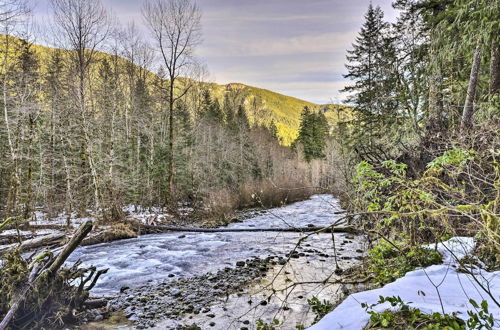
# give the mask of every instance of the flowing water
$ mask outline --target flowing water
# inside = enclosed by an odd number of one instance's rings
[[[282,255],[291,251],[300,237],[305,234],[285,232],[187,233],[178,232],[143,236],[136,238],[78,248],[71,256],[69,263],[82,259],[84,266],[95,265],[98,269],[109,268],[108,273],[101,277],[92,294],[114,295],[124,286],[133,287],[150,284],[167,279],[171,277],[197,275],[235,265],[236,261],[254,257],[265,257],[271,255]],[[285,206],[264,211],[258,215],[238,223],[229,224],[228,228],[280,228],[330,225],[341,217],[334,212],[341,211],[338,200],[330,195],[314,195],[310,199]],[[331,249],[331,242],[327,242],[331,234],[323,234],[310,237],[312,241],[323,245],[322,250]]]
[[[195,276],[218,271],[227,267],[235,267],[236,262],[254,257],[285,256],[295,248],[301,258],[293,258],[284,266],[277,265],[270,268],[265,276],[248,284],[241,292],[219,297],[209,307],[210,313],[188,314],[177,317],[156,316],[154,321],[155,329],[175,329],[180,325],[196,323],[203,329],[252,329],[260,318],[270,323],[275,318],[282,320],[281,329],[294,329],[297,324],[310,325],[315,317],[306,301],[314,296],[333,301],[345,294],[346,288],[336,282],[336,270],[349,268],[363,255],[366,247],[363,238],[344,233],[332,234],[327,233],[317,234],[272,231],[274,232],[235,232],[203,233],[181,232],[142,236],[137,238],[78,248],[71,256],[70,263],[81,259],[85,266],[94,265],[99,268],[109,268],[108,273],[101,277],[92,294],[115,295],[124,287],[139,288],[137,292],[147,295],[174,278]],[[228,228],[282,228],[316,226],[326,226],[339,222],[341,210],[338,199],[326,194],[313,196],[308,200],[265,211],[254,212],[251,217],[243,221],[230,224]],[[88,329],[134,329],[134,324],[127,324],[106,326],[106,321],[88,325]],[[128,306],[124,315],[133,315],[148,312],[135,310],[129,311],[133,306]],[[298,247],[296,242],[308,235]],[[131,293],[124,293],[127,299]],[[331,284],[325,285],[324,280]]]

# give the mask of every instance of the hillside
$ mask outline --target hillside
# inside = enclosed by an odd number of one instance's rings
[[[268,127],[274,122],[278,130],[278,135],[283,145],[289,146],[297,137],[300,123],[300,115],[304,107],[307,106],[317,111],[324,111],[327,118],[331,126],[335,126],[338,121],[343,121],[350,118],[350,112],[349,107],[342,105],[319,105],[303,100],[264,89],[239,83],[231,83],[224,85],[213,83],[202,83],[202,88],[209,88],[213,97],[217,98],[220,104],[223,104],[225,98],[229,98],[233,102],[243,103],[247,111],[251,124],[256,125],[264,125]],[[62,57],[68,57],[68,51],[35,44],[31,48],[38,56],[40,60],[40,66],[39,70],[42,77],[48,72],[48,68],[51,53],[55,51],[60,51]],[[102,52],[98,52],[96,57],[98,61],[102,61],[106,60],[110,63],[117,61],[129,66],[133,66],[137,69],[140,68],[122,57],[114,58],[114,55]],[[10,47],[18,47],[21,40],[14,37],[9,38]],[[159,76],[149,71],[146,74],[151,84]],[[0,40],[1,49],[5,48],[6,35],[1,35]]]
[[[302,110],[306,106],[317,111],[324,111],[327,118],[331,126],[334,126],[337,122],[349,119],[350,108],[343,105],[319,105],[293,97],[281,94],[268,90],[246,85],[239,83],[231,83],[226,85],[210,84],[210,88],[221,103],[226,95],[230,95],[239,99],[244,103],[251,121],[254,124],[269,126],[274,122],[278,130],[278,134],[281,140],[284,145],[289,145],[297,138],[300,122],[300,118]]]

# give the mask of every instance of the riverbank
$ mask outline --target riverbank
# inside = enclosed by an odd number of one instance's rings
[[[282,329],[295,328],[296,325],[310,325],[315,317],[306,301],[314,297],[331,300],[339,299],[352,289],[350,285],[342,284],[343,277],[337,270],[333,248],[330,241],[330,248],[324,244],[326,235],[313,237],[296,248],[295,252],[283,255],[237,261],[233,267],[226,267],[218,272],[177,279],[174,275],[168,280],[133,289],[123,287],[119,296],[113,299],[97,315],[91,314],[95,318],[112,318],[117,315],[122,315],[122,322],[111,327],[129,329],[177,329],[194,324],[201,329],[254,329],[259,319],[269,323],[276,319],[280,319]],[[362,238],[340,233],[337,237],[338,253],[337,258],[339,268],[345,271],[359,263],[364,255],[365,243]],[[92,322],[80,329],[110,328],[109,319],[101,322]]]
[[[461,328],[456,322],[456,329],[465,329],[465,322],[472,318],[476,318],[475,326],[468,326],[473,329],[500,329],[500,307],[498,303],[498,295],[500,291],[500,271],[486,271],[486,266],[472,255],[476,246],[475,240],[470,237],[455,237],[438,244],[430,244],[427,248],[437,250],[444,258],[443,263],[422,268],[411,271],[395,281],[377,289],[352,294],[330,313],[313,326],[311,330],[350,329],[368,329],[379,328],[369,323],[373,320],[371,312],[382,314],[388,310],[397,311],[403,309],[418,310],[423,314],[447,314],[451,319],[457,317],[463,323]],[[380,301],[380,297],[397,297],[401,299],[401,304],[394,305],[386,301]],[[419,320],[415,317],[414,322]]]
[[[286,320],[288,328],[293,328],[298,324],[310,325],[314,316],[307,301],[314,296],[329,300],[351,289],[341,283],[345,271],[360,262],[367,247],[363,237],[347,233],[318,233],[280,232],[281,229],[312,226],[326,226],[337,222],[341,219],[339,201],[330,195],[316,195],[308,200],[259,213],[241,222],[235,222],[224,228],[238,230],[257,228],[277,229],[275,231],[257,232],[168,233],[142,236],[134,239],[125,240],[78,248],[71,260],[82,260],[83,265],[95,265],[99,268],[110,268],[94,288],[94,294],[113,297],[107,307],[98,312],[88,314],[87,320],[107,318],[95,324],[90,322],[89,327],[141,327],[154,325],[159,329],[174,329],[178,326],[196,324],[202,328],[226,329],[229,324],[235,329],[246,328],[253,329],[259,319],[271,323],[275,317]],[[209,305],[211,312],[202,313],[196,305]],[[266,272],[254,270],[262,267]],[[126,304],[136,306],[134,310]]]

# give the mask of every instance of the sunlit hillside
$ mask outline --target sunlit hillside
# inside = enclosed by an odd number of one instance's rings
[[[201,84],[201,88],[208,88],[212,96],[218,99],[219,103],[222,105],[226,97],[234,102],[243,103],[252,125],[263,125],[268,127],[274,123],[278,130],[278,135],[282,144],[288,146],[297,138],[300,121],[300,116],[303,109],[306,106],[317,111],[323,111],[331,126],[335,126],[337,122],[351,119],[351,112],[349,107],[342,105],[319,105],[303,100],[264,89],[239,83],[232,83],[225,85],[207,82]],[[62,57],[68,57],[68,51],[48,47],[35,44],[30,47],[37,54],[40,59],[40,71],[42,76],[47,72],[51,53],[56,51],[60,51]],[[99,61],[107,60],[110,63],[117,60],[121,64],[125,64],[139,68],[124,58],[106,53],[98,52],[95,58]],[[21,40],[11,36],[9,38],[10,48],[19,47]],[[152,82],[159,77],[150,71],[145,71],[148,80]],[[0,40],[1,49],[5,48],[6,35],[1,35]],[[120,82],[126,85],[125,81]]]

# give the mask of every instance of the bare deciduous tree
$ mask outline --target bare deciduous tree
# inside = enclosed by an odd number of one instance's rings
[[[81,121],[82,149],[85,153],[81,160],[87,160],[93,182],[94,190],[94,196],[96,209],[100,211],[101,191],[99,178],[93,154],[92,142],[89,135],[90,127],[87,116],[86,95],[86,82],[90,67],[95,57],[97,50],[103,43],[110,32],[109,21],[109,15],[100,0],[51,0],[54,11],[54,19],[57,26],[60,30],[61,44],[62,47],[72,51],[73,59],[73,64],[78,75],[78,94],[76,98],[78,102],[80,112],[79,117]]]
[[[29,8],[25,0],[2,0],[0,3],[0,24],[7,24],[16,18],[28,12],[29,12]]]
[[[174,109],[176,101],[185,96],[191,87],[190,74],[197,64],[193,56],[195,47],[201,42],[201,35],[200,26],[201,14],[197,5],[192,0],[150,0],[143,3],[143,16],[159,49],[161,55],[162,63],[165,67],[168,81],[168,100],[169,126],[168,135],[169,139],[168,158],[168,195],[165,202],[171,203],[173,198],[174,164]]]

